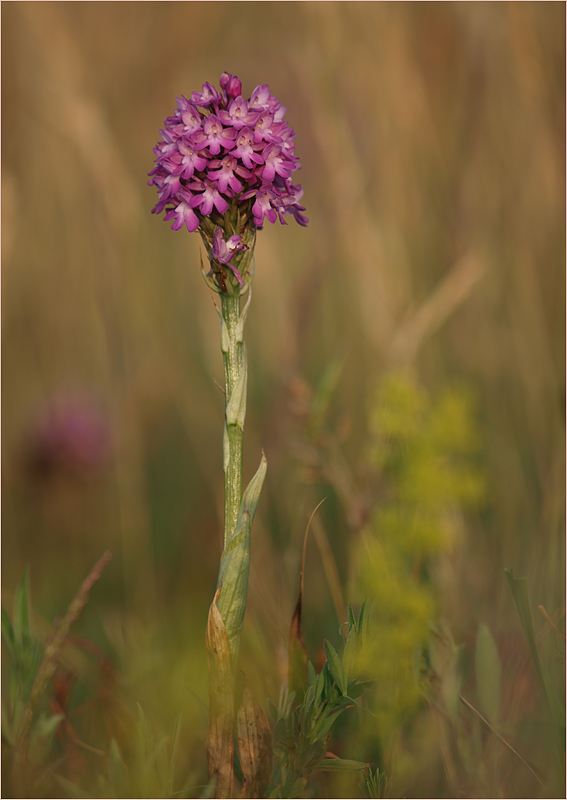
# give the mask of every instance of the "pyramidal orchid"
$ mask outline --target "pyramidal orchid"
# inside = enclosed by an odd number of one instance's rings
[[[152,213],[165,213],[164,220],[172,222],[172,229],[178,230],[185,226],[189,232],[200,231],[212,265],[207,282],[215,291],[229,295],[235,286],[236,270],[242,277],[241,289],[249,279],[256,231],[262,227],[265,220],[286,224],[289,214],[301,225],[308,225],[301,202],[302,187],[293,183],[293,174],[301,167],[294,150],[295,133],[284,119],[286,110],[265,85],[258,85],[248,100],[243,99],[241,83],[237,77],[225,72],[220,81],[220,92],[208,82],[204,84],[201,92],[192,92],[189,100],[181,95],[173,115],[167,118],[161,133],[162,139],[154,149],[156,165],[150,173],[149,185],[157,187],[158,199]],[[245,247],[231,266],[231,279],[226,283],[226,271],[212,255],[214,232],[220,227],[226,240],[239,235]]]
[[[294,151],[295,132],[284,119],[286,110],[265,83],[256,87],[248,100],[243,98],[241,80],[225,72],[220,79],[220,91],[208,82],[187,97],[179,96],[174,114],[165,120],[160,142],[154,147],[155,163],[148,184],[157,188],[158,200],[152,212],[163,215],[174,230],[198,231],[205,247],[210,268],[201,270],[208,286],[220,296],[221,349],[224,363],[226,404],[223,449],[225,499],[224,544],[215,596],[210,610],[207,631],[210,715],[207,749],[210,780],[216,782],[215,797],[233,797],[234,719],[235,676],[248,587],[251,527],[268,465],[263,454],[258,470],[243,493],[242,486],[242,453],[247,391],[247,362],[243,331],[251,299],[256,235],[266,221],[286,223],[290,215],[301,225],[306,227],[301,186],[293,183],[293,174],[301,167]],[[254,723],[246,735],[256,742],[264,738],[267,722],[256,707],[244,709],[244,717]],[[258,790],[272,753],[270,747],[253,759],[248,779]],[[248,294],[246,301],[241,308],[241,298]]]

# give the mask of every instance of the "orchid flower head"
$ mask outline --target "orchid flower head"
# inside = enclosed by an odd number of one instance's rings
[[[250,262],[257,229],[261,229],[265,221],[286,223],[286,217],[292,216],[302,227],[309,222],[299,201],[302,187],[292,184],[292,176],[301,166],[294,150],[295,132],[284,119],[286,109],[271,93],[267,84],[258,84],[248,99],[242,96],[242,83],[237,77],[225,71],[220,79],[220,90],[206,81],[201,90],[177,97],[177,108],[165,121],[160,141],[154,149],[155,163],[148,184],[157,188],[158,201],[152,211],[157,214],[165,213],[164,219],[176,230],[186,227],[189,232],[200,231],[210,259],[223,269],[226,264],[241,286]]]

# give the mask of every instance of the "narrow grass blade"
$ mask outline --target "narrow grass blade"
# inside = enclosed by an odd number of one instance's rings
[[[318,770],[329,772],[348,771],[353,771],[366,769],[370,764],[367,763],[351,760],[336,758],[332,759],[328,758],[322,760],[317,766]]]
[[[537,648],[526,578],[519,579],[514,577],[513,570],[505,569],[506,574],[514,599],[537,673],[541,681],[554,722],[561,729],[565,729],[565,708],[553,684],[546,668],[542,661]]]
[[[1,625],[2,639],[11,657],[14,658],[15,652],[15,635],[11,620],[3,607],[1,608]]]
[[[296,704],[300,704],[303,700],[307,675],[307,654],[303,637],[301,622],[301,608],[302,598],[300,593],[298,601],[292,620],[290,628],[289,651],[289,662],[288,685],[289,691],[295,693],[295,700]]]
[[[501,666],[497,648],[492,636],[486,625],[480,623],[477,635],[475,657],[477,685],[481,709],[486,717],[493,726],[497,723],[501,694]]]
[[[176,723],[173,736],[171,754],[168,766],[168,778],[169,794],[173,796],[174,777],[175,769],[179,747],[180,737],[181,732],[182,714],[179,714]]]
[[[459,694],[459,698],[463,704],[477,716],[484,725],[495,734],[495,735],[502,743],[506,747],[521,761],[534,776],[540,785],[544,786],[543,782],[534,769],[520,753],[512,747],[512,745],[497,731],[493,727],[480,713],[476,708],[463,697],[463,695]]]
[[[305,532],[300,575],[298,600],[291,623],[289,645],[289,662],[288,683],[289,691],[295,692],[295,701],[298,705],[302,702],[308,675],[307,664],[308,660],[302,630],[302,605],[306,549],[308,534],[315,514],[326,498],[324,498],[314,509],[308,522]]]
[[[28,600],[29,591],[28,586],[28,571],[26,567],[22,581],[17,593],[15,602],[14,625],[15,642],[21,644],[29,640],[29,623]]]

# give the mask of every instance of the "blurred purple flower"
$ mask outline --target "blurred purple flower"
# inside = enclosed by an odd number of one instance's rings
[[[98,469],[107,463],[111,455],[112,443],[111,425],[107,414],[95,399],[87,395],[67,395],[63,394],[50,399],[39,413],[32,426],[30,438],[32,465],[37,472],[48,474],[58,469],[79,474]]]

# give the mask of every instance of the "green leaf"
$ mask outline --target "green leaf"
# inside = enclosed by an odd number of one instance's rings
[[[321,673],[317,677],[316,683],[314,687],[314,692],[313,694],[316,705],[320,703],[323,696],[325,685],[325,681],[324,670],[328,669],[326,661]]]
[[[354,625],[349,632],[349,636],[344,649],[342,660],[342,670],[345,687],[348,686],[354,659],[358,649],[358,639],[357,630]],[[343,693],[344,695],[346,692],[346,687]]]
[[[326,660],[317,678],[317,685],[315,688],[315,698],[316,702],[325,700],[329,694],[327,690],[329,686],[333,681],[333,678],[329,671],[329,665]]]
[[[497,648],[492,636],[487,626],[481,623],[478,630],[475,657],[477,684],[481,709],[490,723],[495,726],[497,722],[501,696],[501,666]]]
[[[346,694],[347,687],[347,683],[344,676],[340,659],[336,651],[330,642],[326,641],[324,643],[328,667],[335,682],[343,695]]]
[[[331,710],[328,706],[320,717],[318,722],[313,730],[313,735],[320,739],[324,739],[327,735],[340,714],[342,710]]]
[[[305,692],[302,704],[308,710],[312,704],[313,705],[315,701],[315,695],[313,686],[309,686],[306,692]]]
[[[353,610],[349,602],[348,605],[348,626],[349,630],[355,626],[356,625],[356,621]]]
[[[505,571],[514,599],[533,660],[544,690],[553,719],[559,728],[565,729],[565,708],[540,657],[537,648],[526,578],[519,579],[514,577],[513,570],[506,569]]]
[[[352,760],[342,759],[323,759],[317,766],[318,770],[330,772],[345,771],[353,771],[366,769],[369,765],[366,763]]]
[[[239,516],[243,514],[244,510],[247,510],[250,516],[250,524],[252,524],[254,519],[267,469],[267,460],[263,452],[262,454],[261,463],[256,473],[250,482],[243,496],[239,512]]]
[[[326,742],[319,739],[310,745],[306,751],[303,759],[303,763],[301,767],[301,772],[310,770],[317,769],[320,762],[326,751]]]
[[[350,699],[354,700],[363,695],[367,691],[369,690],[374,683],[373,681],[364,681],[354,680],[349,683],[347,694]]]
[[[316,682],[317,678],[317,676],[315,670],[310,660],[308,663],[308,672],[309,682],[311,686],[314,686]]]

